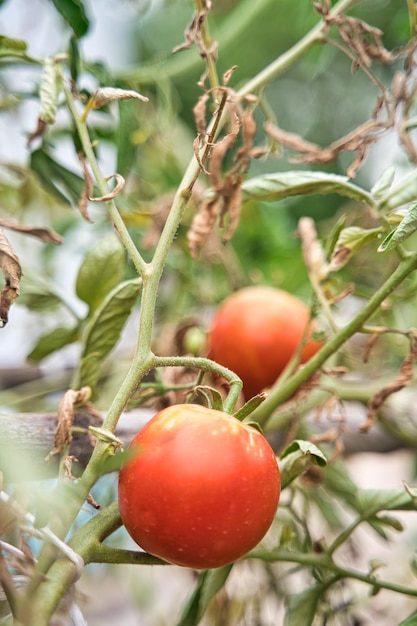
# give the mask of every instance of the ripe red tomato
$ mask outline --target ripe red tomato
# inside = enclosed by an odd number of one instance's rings
[[[252,286],[237,291],[226,299],[215,314],[209,334],[208,345],[208,356],[212,359],[235,372],[243,380],[243,392],[247,399],[259,393],[264,389],[272,386],[291,359],[302,341],[309,319],[309,311],[306,305],[294,296],[284,291],[268,286]],[[317,341],[307,341],[301,352],[301,362],[305,362],[315,354],[322,345]]]
[[[138,545],[151,554],[174,564],[199,569],[215,568],[235,561],[257,545],[271,525],[278,505],[280,492],[280,476],[277,461],[269,444],[262,434],[254,428],[225,413],[198,405],[182,404],[166,408],[153,417],[133,439],[131,446],[138,453],[121,468],[119,479],[118,503],[122,520],[128,532]]]

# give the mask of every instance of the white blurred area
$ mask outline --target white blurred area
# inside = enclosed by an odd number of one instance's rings
[[[151,11],[155,3],[146,0],[138,2],[131,0],[92,0],[85,2],[87,14],[91,21],[90,30],[82,40],[81,48],[86,60],[104,62],[111,69],[127,66],[132,63],[133,40],[137,26],[137,20]],[[64,52],[68,45],[69,35],[52,3],[47,0],[7,0],[0,9],[0,33],[8,37],[25,40],[28,45],[27,53],[32,57],[41,59]],[[8,324],[0,331],[0,368],[18,367],[24,364],[26,356],[35,340],[49,329],[46,322],[40,314],[33,314],[17,303],[10,310]],[[39,102],[35,98],[24,102],[15,110],[0,112],[0,171],[2,163],[11,163],[23,167],[28,159],[27,137],[35,128],[39,110]],[[54,251],[54,279],[57,288],[81,315],[84,309],[83,304],[73,295],[76,275],[80,264],[94,237],[94,230],[82,224],[65,238],[65,244]],[[6,235],[20,260],[25,272],[25,266],[35,273],[40,267],[40,257],[44,244],[32,238],[7,230]],[[1,71],[12,88],[35,93],[41,69],[37,66],[26,66],[18,67],[14,66]],[[50,371],[71,366],[76,356],[77,346],[70,346],[46,360],[43,369]],[[79,171],[79,164],[72,147],[69,143],[60,150],[59,160],[72,170]],[[106,171],[114,171],[115,154],[101,147],[101,163]],[[27,222],[39,226],[43,215],[34,208],[27,216]]]

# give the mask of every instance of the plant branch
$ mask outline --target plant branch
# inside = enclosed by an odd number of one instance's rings
[[[314,44],[323,43],[325,34],[328,27],[324,21],[320,21],[317,25],[310,30],[307,34],[294,45],[267,66],[253,78],[246,83],[237,93],[240,98],[251,93],[257,92],[285,71],[307,52]],[[363,0],[339,0],[330,13],[331,16],[340,15],[345,13],[355,5]]]
[[[67,104],[73,117],[83,149],[102,195],[105,196],[109,194],[110,190],[106,180],[101,171],[96,159],[86,123],[78,113],[72,93],[63,80],[63,86],[65,93]],[[108,200],[106,204],[109,214],[116,229],[139,275],[143,275],[146,270],[146,263],[138,251],[121,217],[114,200]]]
[[[211,372],[224,378],[230,385],[230,391],[224,403],[224,410],[232,414],[242,389],[242,381],[235,373],[230,370],[207,358],[201,357],[193,357],[189,356],[179,357],[174,356],[172,357],[155,357],[155,367],[172,367],[183,366],[207,372]]]
[[[402,262],[386,281],[374,294],[359,313],[342,329],[327,342],[310,360],[282,385],[278,382],[264,402],[253,412],[252,419],[262,425],[266,423],[275,409],[286,400],[292,396],[302,383],[306,382],[351,336],[360,331],[365,323],[397,286],[401,284],[411,273],[417,269],[417,253],[415,255]]]
[[[297,563],[304,566],[315,568],[324,568],[334,573],[338,579],[344,578],[348,578],[360,581],[377,589],[384,589],[405,595],[417,597],[417,589],[406,587],[378,579],[372,574],[364,574],[353,569],[349,569],[339,566],[326,554],[309,554],[277,550],[273,551],[267,551],[255,550],[248,555],[247,558],[260,558],[267,562],[284,562]]]

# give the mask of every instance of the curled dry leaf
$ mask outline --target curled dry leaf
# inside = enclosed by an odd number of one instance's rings
[[[210,0],[204,0],[202,4],[201,10],[194,14],[190,23],[187,27],[184,33],[184,42],[176,46],[173,50],[174,53],[190,48],[195,42],[205,56],[207,56],[207,50],[204,44],[203,38],[201,33],[203,25],[209,12],[212,8],[212,4]]]
[[[374,60],[380,63],[392,63],[396,57],[384,47],[382,41],[383,31],[371,25],[360,19],[339,13],[330,12],[330,9],[319,9],[318,2],[314,7],[321,12],[327,25],[336,27],[342,40],[348,47],[356,57],[355,66],[364,65],[362,66],[369,68]]]
[[[187,237],[190,253],[193,258],[197,258],[199,252],[216,223],[219,212],[218,199],[216,195],[203,202],[198,211],[193,218],[191,226],[187,234]]]
[[[123,176],[117,173],[116,173],[109,176],[105,177],[105,180],[108,181],[113,178],[115,178],[117,182],[116,186],[112,191],[105,195],[100,197],[94,198],[90,197],[88,198],[90,202],[104,202],[109,201],[115,198],[122,190],[125,184],[125,180]]]
[[[297,134],[285,131],[277,127],[271,122],[265,122],[265,131],[274,141],[300,154],[292,159],[293,163],[306,163],[327,164],[333,162],[341,152],[355,152],[356,154],[352,163],[348,168],[347,173],[349,177],[353,177],[366,156],[368,148],[380,138],[381,133],[392,127],[394,120],[390,115],[387,120],[380,120],[375,117],[365,122],[343,137],[326,147],[322,147],[306,140]],[[377,116],[379,109],[374,113]]]
[[[223,85],[226,86],[227,86],[232,76],[232,75],[237,68],[239,66],[235,65],[227,70],[226,71],[223,75]]]
[[[360,426],[360,432],[367,433],[376,421],[378,412],[385,401],[388,397],[413,383],[414,377],[414,368],[417,357],[417,332],[412,332],[410,340],[410,352],[404,360],[402,364],[399,372],[396,378],[390,383],[377,392],[370,400],[367,405],[368,411],[367,420]]]
[[[198,99],[196,104],[193,109],[193,113],[196,124],[198,137],[204,136],[206,133],[206,114],[207,102],[209,98],[209,94],[204,92]]]
[[[309,274],[313,282],[318,283],[327,278],[328,272],[328,264],[326,260],[326,256],[318,237],[313,219],[308,217],[304,217],[299,220],[298,227],[298,234],[301,240],[303,258]]]
[[[3,218],[0,218],[0,226],[15,231],[35,237],[46,243],[51,243],[56,245],[60,245],[63,240],[61,236],[57,233],[48,227],[40,227],[25,225],[15,222],[15,221]]]
[[[0,294],[0,328],[5,326],[8,320],[8,316],[10,308],[17,298],[20,290],[20,281],[22,274],[20,263],[4,233],[0,228],[0,268],[4,276],[5,284]]]
[[[53,456],[60,453],[65,447],[69,445],[72,439],[71,429],[74,421],[74,410],[76,407],[86,403],[91,396],[91,388],[87,386],[82,388],[79,390],[68,390],[62,398],[58,406],[58,424],[54,439],[54,447],[45,459],[48,460]]]
[[[81,214],[86,221],[92,223],[92,221],[88,213],[88,205],[93,192],[94,186],[92,177],[88,168],[86,162],[81,153],[78,156],[83,170],[84,178],[84,185],[82,194],[79,201],[78,207]]]
[[[226,243],[231,239],[239,223],[241,204],[241,188],[243,180],[243,176],[230,173],[226,175],[222,190],[222,208],[220,216],[220,226],[224,227],[225,216],[228,215],[229,221],[225,232],[223,235],[223,242]]]
[[[103,87],[94,92],[91,97],[89,108],[97,109],[107,105],[108,104],[115,101],[121,101],[131,99],[136,99],[147,103],[150,99],[133,90],[127,90],[119,88]]]

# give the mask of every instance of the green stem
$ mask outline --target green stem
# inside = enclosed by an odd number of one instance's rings
[[[72,93],[63,80],[63,88],[65,93],[67,104],[77,128],[78,134],[87,160],[90,166],[98,186],[103,196],[109,194],[110,190],[97,162],[92,145],[87,126],[78,113]],[[114,225],[139,275],[143,275],[146,268],[146,264],[136,247],[120,215],[114,200],[106,201],[108,211]]]
[[[300,58],[313,46],[318,43],[322,43],[328,27],[324,21],[321,21],[294,45],[267,66],[252,79],[247,82],[237,93],[241,97],[260,90],[284,72]],[[340,15],[345,13],[351,8],[363,0],[341,0],[332,8],[331,15]]]
[[[347,578],[357,580],[378,589],[384,589],[405,595],[417,597],[417,589],[406,587],[385,581],[377,579],[374,575],[364,574],[355,570],[342,567],[338,565],[330,558],[325,554],[310,554],[291,552],[278,550],[265,552],[256,550],[248,554],[248,558],[260,558],[267,562],[282,562],[297,563],[307,567],[318,568],[323,568],[334,573],[338,579]]]
[[[207,358],[186,356],[182,357],[172,356],[174,357],[155,357],[155,367],[171,367],[184,366],[203,371],[211,372],[224,378],[230,385],[230,390],[227,397],[224,402],[224,410],[230,413],[234,412],[236,403],[242,390],[242,381],[235,373],[230,370]]]
[[[204,20],[201,29],[201,34],[205,49],[206,55],[206,59],[208,76],[210,85],[213,90],[219,87],[219,82],[217,72],[215,55],[212,50],[213,42],[210,37],[208,30],[207,24],[207,20]],[[202,11],[204,7],[204,3],[203,0],[196,0],[196,4],[198,12]]]
[[[266,423],[275,409],[286,400],[292,396],[302,383],[306,382],[354,333],[360,332],[362,327],[380,305],[405,278],[417,268],[417,253],[413,256],[401,263],[374,295],[368,301],[361,311],[342,329],[335,335],[295,374],[282,385],[278,384],[271,392],[267,399],[253,412],[252,419],[262,425]]]

